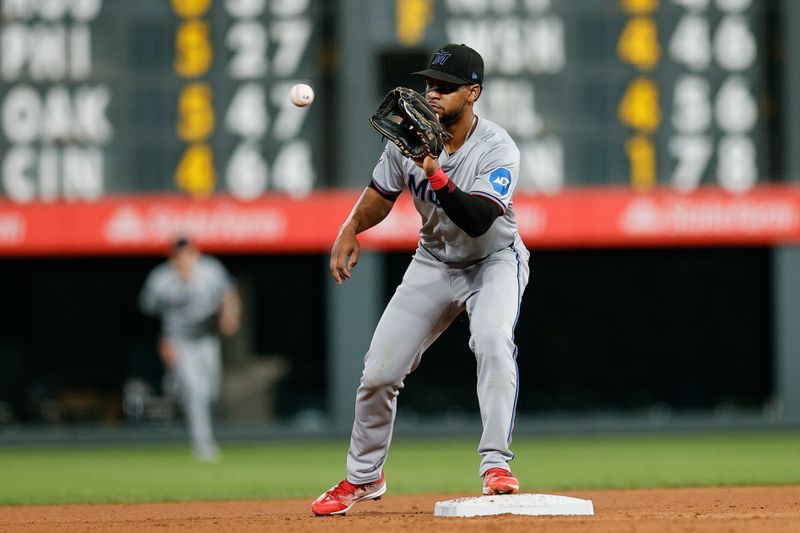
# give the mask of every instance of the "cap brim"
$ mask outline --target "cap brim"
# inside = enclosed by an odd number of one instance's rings
[[[412,75],[416,75],[450,83],[459,84],[472,84],[477,82],[471,82],[441,71],[432,69],[427,69],[417,72],[413,72]]]

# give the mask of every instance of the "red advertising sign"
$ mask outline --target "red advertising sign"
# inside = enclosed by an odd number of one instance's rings
[[[106,198],[96,202],[14,203],[0,201],[0,256],[70,255],[114,255],[162,253],[177,234],[191,234],[204,250],[214,253],[316,253],[328,251],[340,224],[345,220],[358,196],[358,191],[317,192],[300,200],[272,194],[246,203],[222,195],[199,201],[180,196],[131,196]],[[665,189],[643,195],[626,188],[569,189],[557,195],[516,194],[513,207],[523,239],[530,248],[764,245],[800,243],[800,188],[788,186],[762,186],[744,195],[733,195],[716,188],[702,188],[688,195]],[[409,250],[415,247],[420,220],[409,198],[404,194],[385,221],[365,233],[360,240],[365,248],[381,250]]]

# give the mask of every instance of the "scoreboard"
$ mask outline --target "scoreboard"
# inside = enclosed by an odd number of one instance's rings
[[[487,67],[485,93],[477,109],[506,127],[521,147],[523,162],[522,187],[554,193],[567,186],[616,184],[644,191],[660,185],[688,192],[702,185],[715,185],[732,192],[741,193],[770,178],[769,111],[772,101],[766,32],[768,3],[762,0],[545,0],[485,2],[465,0],[444,1],[434,26],[454,42],[468,42],[483,54]]]
[[[201,199],[219,190],[246,201],[273,190],[302,196],[318,185],[319,158],[315,149],[321,142],[314,134],[317,117],[291,105],[285,94],[295,82],[318,83],[320,1],[309,0],[0,0],[0,192],[13,203],[48,202],[59,199],[92,201],[109,194],[180,191]]]
[[[325,147],[338,146],[337,153],[348,153],[335,131],[322,139],[321,121],[334,115],[323,100],[304,110],[293,107],[286,96],[293,83],[319,84],[337,76],[370,76],[369,72],[348,73],[345,59],[361,51],[351,48],[430,50],[446,41],[468,43],[484,55],[488,80],[476,111],[506,127],[519,144],[524,162],[520,189],[553,193],[574,185],[624,185],[638,191],[664,186],[687,192],[706,184],[739,193],[769,179],[773,173],[770,112],[776,106],[767,35],[770,2],[763,0],[447,0],[342,0],[325,3],[317,0],[0,0],[0,195],[16,203],[57,200],[94,200],[109,194],[182,191],[200,199],[218,191],[246,201],[276,190],[297,196],[344,181],[324,159]],[[365,32],[339,48],[343,69],[330,75],[323,69],[323,29],[336,23],[336,15],[363,19]],[[380,96],[376,93],[353,122],[362,126]],[[394,21],[394,31],[384,31],[385,21]],[[364,164],[365,176],[374,161],[368,157]]]
[[[505,127],[520,147],[522,167],[514,206],[522,236],[534,246],[619,246],[747,243],[769,245],[800,242],[800,190],[792,186],[791,168],[800,168],[790,146],[800,134],[791,87],[800,83],[795,45],[800,9],[790,0],[294,0],[0,0],[0,254],[151,253],[177,231],[191,231],[210,252],[327,251],[336,226],[347,216],[355,193],[364,187],[381,149],[380,137],[366,122],[387,89],[399,83],[423,89],[410,72],[422,69],[432,50],[446,42],[465,42],[480,52],[486,63],[485,88],[475,112]],[[375,231],[375,249],[413,248],[420,219],[405,203]],[[288,100],[289,87],[302,81],[318,89],[314,105],[297,109]]]

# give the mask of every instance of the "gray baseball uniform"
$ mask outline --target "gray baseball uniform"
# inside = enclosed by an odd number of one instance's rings
[[[213,403],[218,397],[221,374],[221,347],[216,320],[223,294],[233,287],[232,277],[216,258],[201,255],[194,266],[189,281],[183,281],[169,261],[158,266],[149,274],[139,298],[140,307],[145,314],[161,317],[163,336],[174,341],[178,355],[174,371],[178,382],[180,401],[189,426],[192,445],[196,455],[201,458],[212,458],[216,451],[216,444],[213,436],[211,411]]]
[[[501,208],[502,213],[486,233],[476,238],[470,237],[450,220],[439,205],[423,171],[389,142],[373,172],[373,184],[385,193],[396,194],[407,188],[422,219],[419,244],[403,279],[382,315],[365,358],[365,365],[356,397],[356,412],[347,463],[347,479],[354,484],[370,483],[378,479],[387,457],[396,409],[396,399],[405,377],[417,367],[424,352],[464,309],[468,312],[471,334],[469,345],[477,360],[477,391],[483,427],[478,451],[481,456],[479,475],[491,468],[506,468],[513,455],[510,449],[518,386],[514,332],[522,296],[529,277],[529,253],[519,237],[512,209],[512,195],[518,179],[520,156],[516,145],[503,128],[486,119],[479,119],[476,130],[454,154],[441,153],[439,162],[443,170],[459,189],[491,199]]]

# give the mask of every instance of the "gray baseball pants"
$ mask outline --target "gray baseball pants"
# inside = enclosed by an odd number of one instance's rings
[[[188,424],[192,446],[196,454],[201,455],[212,453],[217,449],[212,428],[212,408],[219,395],[221,372],[221,345],[218,337],[210,335],[197,338],[180,338],[175,340],[178,353],[175,371],[178,380],[181,405]]]
[[[529,252],[518,239],[514,246],[496,252],[478,263],[459,268],[438,261],[423,249],[416,252],[401,282],[378,323],[365,359],[365,365],[356,395],[355,416],[347,462],[347,479],[353,484],[365,484],[379,479],[391,441],[399,391],[403,388],[405,377],[416,369],[424,352],[464,309],[468,312],[470,326],[469,346],[477,360],[477,391],[483,428],[478,450],[481,457],[479,475],[494,467],[506,468],[513,455],[510,449],[518,386],[514,332],[522,296],[529,277]]]

